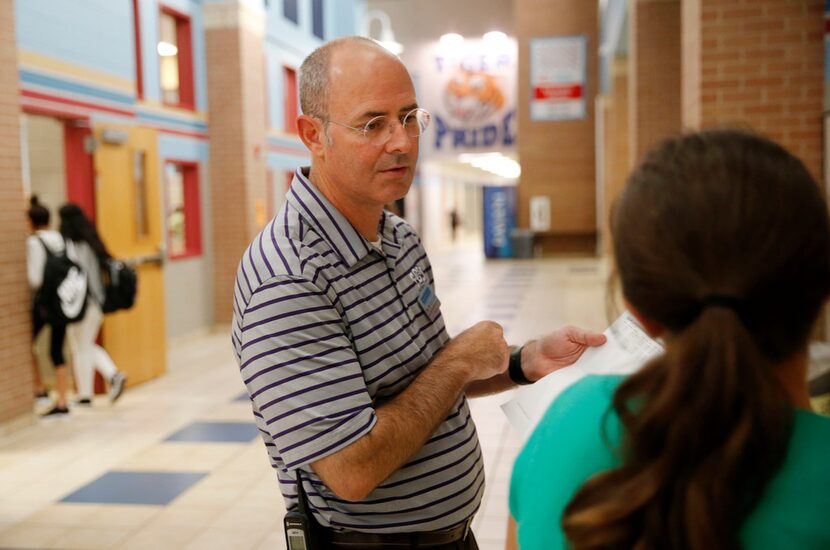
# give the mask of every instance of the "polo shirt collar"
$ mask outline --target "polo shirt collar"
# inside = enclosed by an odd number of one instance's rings
[[[304,219],[319,230],[320,234],[330,245],[348,267],[352,267],[356,264],[373,250],[372,246],[328,200],[307,177],[308,167],[300,167],[296,171],[289,190],[286,199],[300,214]]]
[[[381,239],[383,251],[389,263],[393,264],[396,259],[401,248],[400,244],[401,240],[400,229],[395,226],[395,219],[390,212],[384,210],[379,226],[378,233]]]

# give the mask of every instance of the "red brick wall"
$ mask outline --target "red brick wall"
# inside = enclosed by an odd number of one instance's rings
[[[822,171],[822,138],[824,1],[818,0],[683,0],[684,56],[684,105],[690,107],[684,115],[684,123],[694,128],[722,125],[735,125],[751,128],[781,143],[801,158],[816,177],[820,179]]]
[[[26,263],[25,250],[26,228],[21,172],[19,120],[18,85],[13,6],[13,2],[0,2],[0,424],[31,414],[33,389],[29,303],[29,292],[26,280]]]
[[[208,104],[210,131],[210,168],[214,254],[214,283],[213,287],[215,322],[229,322],[232,316],[232,296],[237,267],[242,254],[259,229],[256,217],[257,203],[265,201],[265,111],[262,38],[247,26],[244,8],[218,6],[214,25],[206,24],[206,53],[208,70]],[[229,19],[229,9],[241,11],[230,13],[237,20]]]
[[[630,40],[629,59],[630,67],[629,94],[631,122],[630,129],[630,161],[632,166],[637,164],[651,147],[664,138],[679,134],[682,128],[681,97],[681,0],[637,0],[630,5]]]

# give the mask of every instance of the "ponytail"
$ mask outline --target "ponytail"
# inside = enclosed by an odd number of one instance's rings
[[[789,363],[805,352],[810,330],[830,292],[830,219],[821,189],[801,162],[780,146],[764,138],[735,130],[709,130],[667,140],[652,150],[630,177],[613,210],[611,225],[615,261],[624,297],[645,318],[666,330],[666,352],[620,384],[611,405],[621,424],[620,466],[590,478],[576,493],[560,519],[566,536],[575,549],[618,548],[686,550],[738,549],[741,526],[761,498],[764,488],[784,461],[794,420],[793,396],[787,394],[781,377],[800,376]]]
[[[763,488],[785,459],[793,417],[792,407],[773,372],[773,364],[765,358],[735,307],[722,303],[706,303],[690,323],[668,339],[666,353],[623,382],[615,393],[612,407],[622,425],[624,435],[621,448],[623,465],[590,478],[575,495],[563,514],[562,527],[573,549],[613,548],[706,550],[740,548],[738,537],[739,528],[762,494]]]
[[[67,203],[59,209],[59,213],[61,220],[60,227],[60,231],[64,238],[77,242],[86,242],[91,248],[100,262],[104,265],[106,260],[113,258],[100,238],[94,224],[87,218],[80,206],[73,203]]]

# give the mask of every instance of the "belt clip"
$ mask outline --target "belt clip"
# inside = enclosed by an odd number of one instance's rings
[[[462,542],[466,541],[467,537],[469,534],[473,520],[473,517],[469,517],[467,521],[464,530],[462,538]]]

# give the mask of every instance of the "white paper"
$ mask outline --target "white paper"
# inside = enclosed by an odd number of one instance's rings
[[[663,346],[647,335],[637,321],[629,312],[624,312],[604,333],[608,340],[604,345],[587,349],[576,363],[551,373],[533,384],[516,390],[512,399],[502,405],[502,409],[513,427],[517,430],[522,440],[527,439],[535,426],[541,419],[555,398],[566,388],[588,374],[627,374],[637,370],[650,359],[663,352]]]

